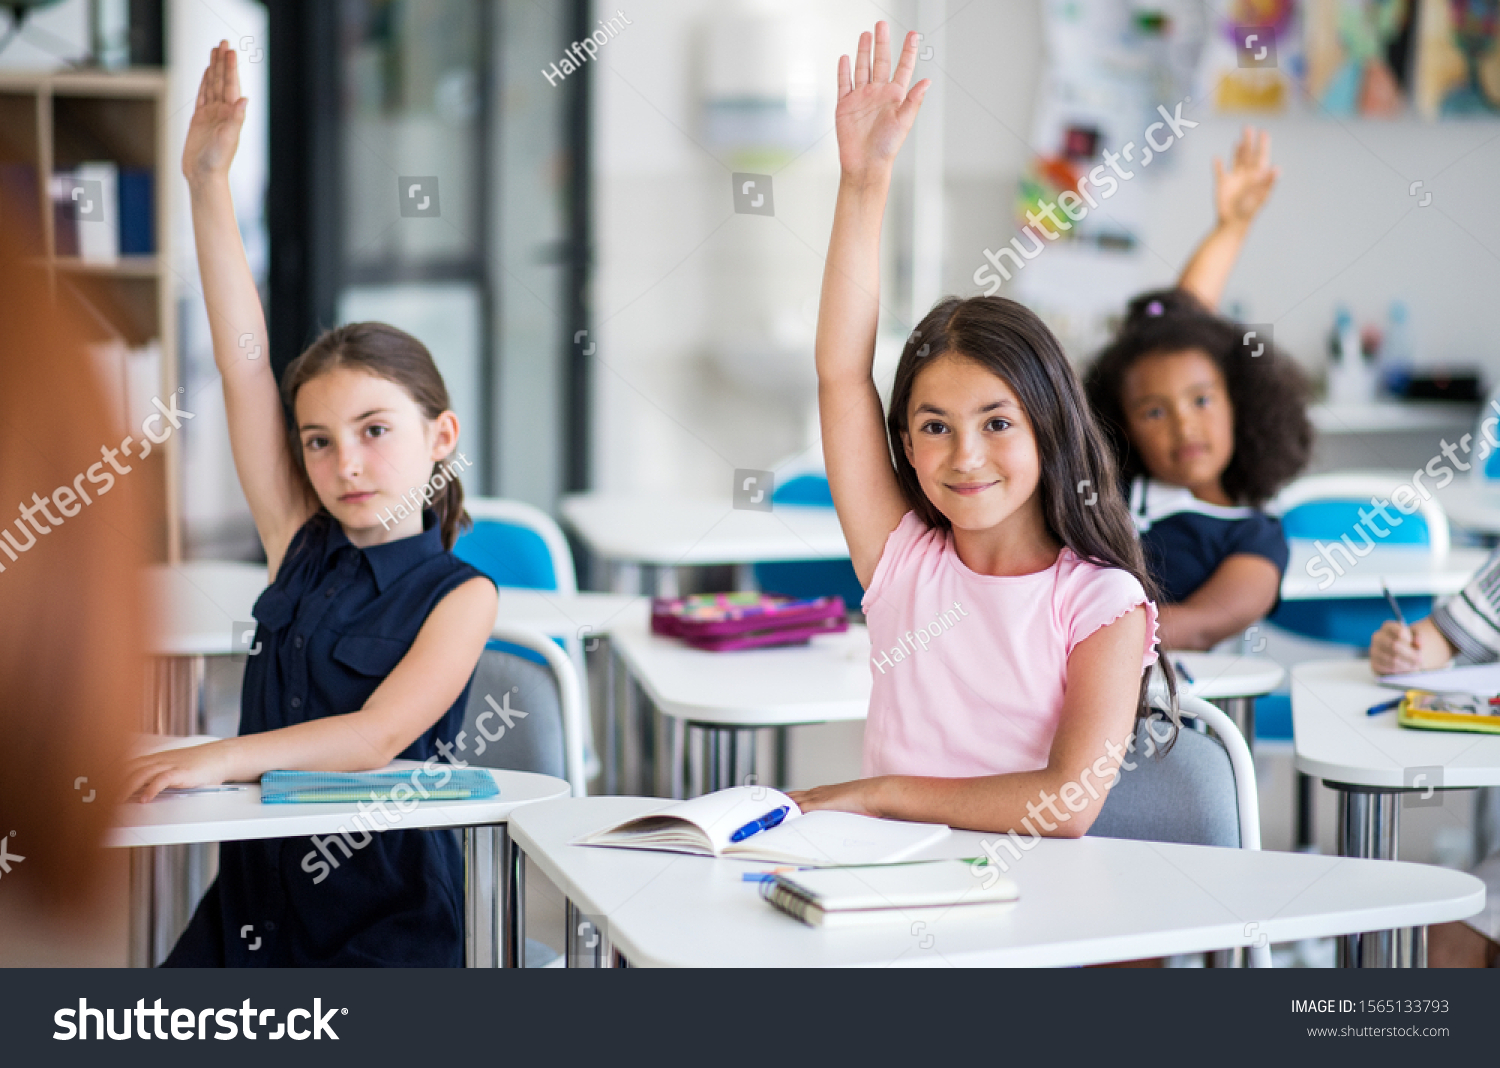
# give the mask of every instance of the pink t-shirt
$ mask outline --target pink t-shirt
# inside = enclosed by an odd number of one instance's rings
[[[1051,568],[1022,576],[988,576],[971,571],[958,557],[949,531],[928,528],[914,512],[908,512],[890,536],[863,601],[871,639],[873,688],[865,736],[864,775],[897,774],[962,777],[1036,770],[1045,766],[1063,706],[1068,658],[1077,644],[1137,605],[1146,604],[1149,624],[1141,671],[1155,662],[1157,613],[1138,580],[1125,571],[1087,563],[1065,547]]]

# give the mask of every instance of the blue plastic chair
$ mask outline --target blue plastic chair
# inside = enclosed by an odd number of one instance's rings
[[[1347,536],[1354,547],[1365,548],[1366,536],[1352,533],[1360,522],[1359,508],[1369,511],[1371,497],[1389,498],[1395,488],[1409,481],[1401,476],[1370,473],[1335,473],[1303,477],[1287,487],[1272,504],[1273,509],[1280,512],[1283,530],[1289,541],[1333,543]],[[1391,616],[1384,598],[1315,599],[1282,602],[1268,618],[1276,626],[1295,635],[1360,648],[1367,646],[1371,635]],[[1380,539],[1380,545],[1425,546],[1436,556],[1446,556],[1449,546],[1449,529],[1445,513],[1435,499],[1420,500],[1418,509]],[[1291,740],[1292,732],[1290,693],[1283,692],[1260,697],[1256,703],[1256,738]],[[1431,596],[1404,596],[1397,598],[1403,613],[1409,619],[1424,618],[1432,609]]]
[[[848,611],[859,611],[864,591],[848,558],[820,560],[763,562],[755,564],[756,583],[762,591],[802,598],[836,595],[843,599]],[[777,487],[772,496],[773,504],[778,505],[833,508],[833,502],[826,474],[798,474]]]
[[[456,556],[488,575],[500,587],[547,590],[568,594],[577,593],[576,572],[565,537],[556,522],[544,512],[524,502],[490,498],[468,498],[464,504],[475,525],[456,540],[453,551]],[[533,651],[491,639],[485,648],[505,652],[543,663]],[[554,639],[571,655],[583,678],[582,656],[573,639]]]

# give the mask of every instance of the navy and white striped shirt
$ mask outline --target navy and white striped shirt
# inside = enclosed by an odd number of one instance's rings
[[[1459,593],[1437,604],[1430,616],[1433,623],[1464,658],[1474,662],[1494,661],[1500,657],[1500,548],[1497,548]]]

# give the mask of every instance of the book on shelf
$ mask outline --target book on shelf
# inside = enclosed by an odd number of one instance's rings
[[[105,265],[117,263],[121,256],[146,256],[155,254],[155,210],[154,171],[146,167],[122,167],[110,161],[85,162],[70,169],[57,169],[52,175],[50,190],[54,219],[54,254],[60,258],[77,258],[86,263]]]

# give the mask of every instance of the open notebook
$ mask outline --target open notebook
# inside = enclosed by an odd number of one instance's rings
[[[576,839],[577,844],[669,851],[810,866],[885,864],[903,860],[950,834],[948,826],[878,819],[849,813],[821,810],[804,814],[786,794],[761,786],[739,786],[686,801],[671,803],[658,810]],[[730,840],[737,830],[783,806],[789,809],[782,823],[737,842]]]

